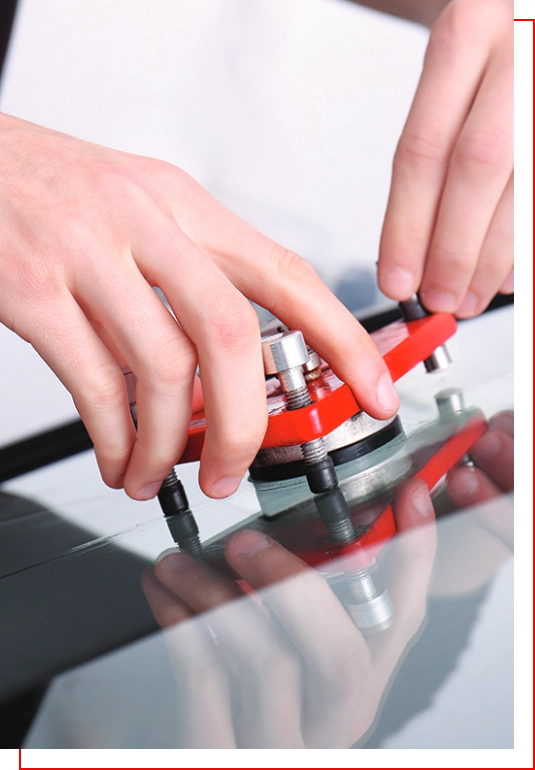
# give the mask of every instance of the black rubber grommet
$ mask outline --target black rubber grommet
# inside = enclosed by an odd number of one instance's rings
[[[158,497],[163,513],[170,516],[189,510],[189,502],[183,486],[181,482],[177,480],[177,482],[167,486],[162,486],[158,494]]]
[[[311,491],[316,494],[327,492],[338,487],[338,478],[331,457],[328,457],[312,465],[305,465],[306,477]]]

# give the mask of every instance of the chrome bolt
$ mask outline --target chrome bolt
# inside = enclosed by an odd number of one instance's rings
[[[399,306],[406,322],[417,320],[427,317],[429,314],[422,305],[417,295],[413,294],[408,300],[400,302]],[[430,373],[448,368],[451,363],[451,359],[445,345],[441,345],[427,358],[423,362],[427,372]]]
[[[262,340],[262,350],[265,373],[277,375],[286,400],[288,411],[299,409],[311,405],[311,401],[306,382],[303,368],[309,361],[309,354],[302,333],[298,331],[284,331]],[[327,491],[336,487],[338,482],[332,461],[327,452],[323,438],[319,438],[300,445],[307,470],[307,477],[311,491],[317,493]]]
[[[461,389],[457,388],[449,388],[439,392],[435,395],[435,399],[438,409],[440,418],[445,421],[458,417],[464,413],[465,409],[464,397]]]
[[[386,629],[392,625],[394,616],[394,611],[388,590],[378,591],[367,567],[363,567],[358,569],[348,570],[344,573],[352,596],[356,601],[347,604],[347,609],[354,623],[364,636],[371,635]]]

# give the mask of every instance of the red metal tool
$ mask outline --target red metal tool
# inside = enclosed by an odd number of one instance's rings
[[[275,380],[267,380],[267,399],[269,415],[268,426],[261,449],[298,445],[325,436],[358,412],[360,407],[348,386],[341,382],[329,368],[325,366],[320,377],[308,385],[312,402],[310,406],[292,411],[286,410],[285,403]],[[408,322],[398,321],[371,334],[376,343],[395,381],[429,357],[435,350],[446,342],[456,331],[456,321],[452,315],[439,313],[417,320]],[[200,460],[206,429],[205,412],[194,413],[190,426],[188,443],[179,463],[191,462]]]

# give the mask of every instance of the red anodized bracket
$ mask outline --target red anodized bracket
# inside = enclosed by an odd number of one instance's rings
[[[322,373],[322,377],[310,384],[311,405],[298,410],[287,411],[282,397],[276,392],[267,395],[269,415],[268,426],[261,448],[298,445],[325,436],[359,411],[360,407],[349,387],[338,379],[328,367]],[[399,321],[371,334],[383,357],[395,382],[431,355],[435,349],[445,343],[456,331],[456,319],[450,314],[439,313],[406,323]],[[194,414],[190,425],[188,442],[180,463],[196,461],[200,459],[205,436],[206,422],[204,411]]]
[[[378,554],[384,546],[396,533],[395,517],[392,505],[388,505],[377,518],[367,532],[349,544],[329,544],[329,555],[321,548],[310,548],[295,551],[296,555],[311,566],[319,566],[332,558],[344,557],[344,569],[355,569],[368,565]],[[464,456],[487,429],[487,421],[481,413],[473,417],[455,434],[447,440],[412,478],[417,478],[423,481],[431,493],[441,480]]]
[[[259,530],[272,536],[284,547],[289,549],[310,567],[347,571],[367,567],[397,532],[395,516],[392,505],[388,505],[379,515],[367,531],[351,543],[343,544],[326,541],[322,544],[301,543],[297,548],[289,546],[283,531],[279,530],[271,531],[264,521]],[[445,476],[464,456],[487,429],[487,421],[482,413],[475,415],[440,447],[413,477],[423,481],[431,493]],[[262,600],[255,590],[242,580],[237,580],[238,585],[261,606]],[[256,528],[258,520],[248,527]]]

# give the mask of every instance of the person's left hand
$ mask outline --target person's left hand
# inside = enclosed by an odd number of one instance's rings
[[[420,83],[394,158],[392,185],[381,239],[378,273],[380,287],[387,296],[398,301],[407,300],[416,290],[428,311],[454,313],[460,318],[472,317],[483,311],[497,292],[513,293],[513,0],[450,0],[432,28]]]
[[[403,653],[425,619],[427,593],[435,556],[436,538],[433,509],[425,483],[413,478],[402,487],[394,507],[399,537],[386,550],[382,570],[394,609],[394,625],[373,637],[364,637],[353,623],[347,611],[322,576],[276,542],[253,530],[243,530],[228,540],[225,553],[229,566],[256,591],[256,600],[244,595],[234,580],[180,552],[168,554],[143,576],[143,588],[157,621],[164,627],[179,694],[179,747],[196,748],[349,748],[371,728],[388,682]],[[350,567],[341,560],[328,565],[336,571]]]

